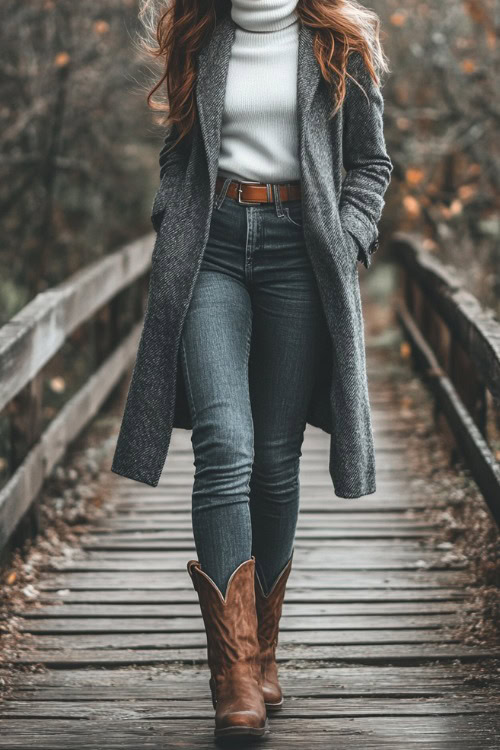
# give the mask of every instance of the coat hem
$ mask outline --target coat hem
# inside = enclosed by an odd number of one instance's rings
[[[117,466],[113,465],[110,468],[111,472],[123,477],[146,484],[153,487],[157,487],[159,483],[159,479],[153,480],[147,476],[136,473],[128,472],[127,470],[119,469]]]
[[[134,481],[146,484],[153,487],[157,487],[159,483],[159,479],[152,479],[144,475],[137,473],[133,473],[123,469],[119,469],[117,466],[113,465],[109,468],[111,472]],[[371,489],[359,493],[347,493],[334,489],[334,494],[341,499],[356,499],[376,493],[376,488],[375,486]]]
[[[376,487],[363,492],[355,494],[346,494],[339,490],[338,491],[334,489],[334,492],[337,497],[344,499],[356,499],[376,493]]]

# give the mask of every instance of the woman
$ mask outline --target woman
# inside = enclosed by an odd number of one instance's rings
[[[284,703],[274,660],[284,593],[291,567],[299,501],[299,458],[307,422],[331,434],[329,469],[336,496],[353,498],[375,492],[375,468],[367,384],[357,261],[369,268],[378,240],[378,225],[392,168],[383,135],[383,102],[377,73],[388,69],[379,41],[379,18],[353,0],[186,0],[175,3],[159,18],[156,53],[165,59],[165,74],[152,93],[163,83],[168,91],[170,128],[160,155],[160,183],[151,212],[156,234],[146,317],[111,470],[156,487],[163,468],[173,427],[192,429],[195,470],[191,517],[198,558],[187,566],[199,599],[206,632],[216,736],[263,735],[267,727],[266,714]]]

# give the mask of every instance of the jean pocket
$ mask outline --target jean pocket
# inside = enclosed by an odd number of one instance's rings
[[[302,229],[303,227],[302,207],[300,203],[293,206],[282,206],[284,212],[284,216],[287,221],[297,228]]]

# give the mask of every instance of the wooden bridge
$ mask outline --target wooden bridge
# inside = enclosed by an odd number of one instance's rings
[[[391,240],[399,262],[394,317],[368,293],[365,305],[368,368],[377,457],[377,494],[347,501],[334,496],[328,471],[328,435],[312,427],[307,428],[301,465],[301,507],[292,572],[285,601],[278,654],[286,704],[271,720],[271,732],[261,745],[273,750],[305,748],[387,750],[500,748],[498,644],[471,640],[467,613],[474,611],[475,571],[465,555],[454,554],[449,529],[450,507],[474,502],[500,522],[500,471],[494,455],[500,393],[500,325],[461,286],[453,274],[420,250],[415,239],[401,234]],[[113,475],[106,511],[86,526],[72,554],[51,559],[38,576],[36,601],[13,602],[4,622],[7,633],[14,627],[19,637],[5,649],[2,673],[6,688],[0,711],[0,748],[51,750],[135,748],[213,748],[213,711],[209,695],[204,630],[195,593],[186,570],[186,560],[196,556],[191,530],[190,497],[194,469],[189,432],[176,429],[160,486],[153,488]],[[151,242],[148,236],[86,269],[57,288],[41,294],[0,331],[0,408],[11,429],[5,481],[0,494],[0,540],[7,572],[10,549],[24,537],[38,531],[37,498],[45,479],[128,371],[136,349],[147,287]],[[92,367],[60,408],[47,412],[44,385],[68,340],[91,354]],[[471,481],[465,493],[454,468],[436,462],[436,450],[461,457]]]

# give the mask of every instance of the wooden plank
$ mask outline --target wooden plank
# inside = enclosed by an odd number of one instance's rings
[[[132,649],[196,649],[206,645],[206,636],[201,627],[196,631],[187,630],[182,632],[164,632],[160,626],[156,632],[107,632],[94,634],[88,631],[75,634],[40,635],[32,634],[20,648],[35,649],[39,651],[59,649],[63,650]],[[389,630],[366,629],[360,630],[338,630],[331,628],[327,630],[283,630],[279,640],[282,648],[289,645],[316,646],[329,646],[390,644],[451,644],[457,642],[457,636],[445,629],[411,629]]]
[[[105,617],[98,618],[95,614],[81,619],[76,618],[30,619],[22,620],[18,623],[20,631],[48,635],[52,634],[121,633],[205,632],[201,616],[183,617],[177,614],[177,607],[168,616],[130,619],[128,616],[122,619]],[[330,631],[343,630],[410,630],[419,628],[430,629],[439,629],[457,624],[456,616],[439,615],[385,616],[348,615],[347,617],[326,615],[315,616],[305,613],[296,617],[283,614],[280,626],[281,631],[326,630]]]
[[[431,538],[436,535],[436,530],[431,528],[427,530],[408,530],[390,529],[384,530],[360,529],[333,529],[325,528],[324,530],[318,529],[297,531],[296,541],[310,540],[308,541],[339,539],[407,539],[418,539]],[[192,543],[192,533],[173,530],[168,532],[163,531],[147,532],[130,532],[104,534],[99,537],[94,536],[95,541],[85,541],[85,549],[95,549],[104,547],[130,545],[130,549],[140,543],[146,544],[150,549],[156,549],[158,544],[179,542]]]
[[[374,514],[409,513],[414,510],[423,513],[429,509],[422,492],[416,489],[412,492],[393,483],[390,487],[381,487],[371,495],[350,500],[334,497],[332,486],[324,485],[301,490],[300,517],[311,513],[330,514],[334,517],[357,514]],[[117,514],[132,512],[140,517],[152,513],[180,513],[189,514],[191,506],[192,479],[181,486],[162,488],[138,488],[132,491],[121,490],[114,509]],[[453,502],[452,498],[448,499],[440,497],[435,500],[439,507]]]
[[[369,506],[361,506],[356,510],[351,506],[350,510],[344,506],[332,512],[318,511],[309,508],[309,504],[303,501],[299,512],[300,524],[307,524],[315,522],[323,523],[326,519],[333,523],[336,520],[352,521],[354,517],[359,521],[387,522],[400,520],[404,521],[413,520],[419,521],[426,518],[429,514],[429,509],[426,505],[414,510],[405,506],[396,508],[387,507],[386,503],[379,505],[373,503]],[[130,509],[123,510],[113,504],[113,515],[104,520],[144,520],[145,514],[149,520],[176,521],[191,521],[191,498],[187,499],[184,507],[173,511],[170,506],[170,499],[163,503],[163,507],[153,501],[150,506],[146,497],[130,504]]]
[[[35,747],[41,750],[67,750],[71,748],[88,748],[92,750],[102,750],[104,736],[106,750],[136,749],[138,745],[153,750],[177,749],[208,750],[214,746],[213,720],[207,719],[172,720],[110,720],[78,722],[62,719],[36,720],[36,735],[32,723],[19,719],[9,721],[9,736],[0,738],[0,747],[18,750]],[[289,718],[282,722],[278,715],[271,718],[271,733],[265,740],[271,740],[273,750],[301,750],[307,737],[307,746],[319,750],[339,745],[344,750],[386,750],[402,750],[402,724],[400,716],[371,717],[369,722],[363,717],[339,717],[334,720],[319,718],[306,724],[303,719]],[[435,750],[448,750],[452,747],[461,750],[498,750],[497,740],[500,721],[496,715],[486,713],[475,716],[421,716],[404,718],[404,750],[423,748]]]
[[[170,540],[166,538],[160,542],[107,542],[105,537],[96,542],[91,538],[83,537],[80,542],[85,552],[94,552],[139,554],[153,552],[168,554],[173,551],[184,551],[187,561],[196,556],[192,539],[178,539]],[[295,543],[295,549],[319,549],[326,550],[341,546],[346,546],[345,537],[334,539],[298,539]],[[352,540],[351,550],[354,556],[357,547],[364,540],[367,545],[372,544],[379,547],[386,538],[375,537],[367,538],[360,536]],[[408,541],[407,537],[402,538],[398,536],[390,540],[395,544]],[[412,537],[409,541],[418,540],[418,537]],[[432,542],[432,538],[426,541]]]
[[[316,527],[328,523],[333,526],[338,524],[347,525],[359,525],[364,524],[374,527],[383,526],[406,526],[412,523],[418,525],[422,524],[436,526],[435,522],[431,524],[426,520],[427,513],[422,512],[416,513],[410,513],[406,509],[398,513],[390,512],[381,513],[375,510],[370,513],[357,512],[355,516],[351,513],[338,513],[332,516],[321,513],[312,513],[303,510],[299,515],[300,523],[302,528]],[[155,512],[149,508],[146,519],[142,513],[119,514],[113,517],[100,519],[87,528],[88,533],[92,533],[94,529],[104,530],[123,527],[133,524],[145,524],[161,523],[171,528],[191,527],[191,510],[189,506],[183,513]]]
[[[326,491],[316,492],[314,497],[308,491],[308,499],[301,498],[302,511],[306,507],[308,512],[320,513],[326,515],[341,513],[379,513],[397,511],[422,511],[428,509],[428,503],[418,497],[412,497],[402,491],[386,492],[377,496],[377,492],[370,496],[372,500],[357,499],[348,505],[339,498],[333,499],[330,492]],[[119,500],[114,507],[116,514],[127,513],[132,510],[136,513],[146,515],[157,509],[161,511],[172,513],[189,513],[191,501],[191,485],[180,492],[156,492],[156,488],[151,488],[151,492],[138,489],[132,492],[121,491]],[[451,502],[437,499],[432,507],[437,508],[447,507]]]
[[[369,645],[309,646],[305,648],[298,645],[281,645],[277,659],[279,663],[288,661],[321,662],[341,662],[353,664],[394,664],[429,663],[438,660],[444,663],[458,659],[464,662],[472,662],[500,658],[500,650],[494,650],[468,647],[457,644],[427,644],[373,644]],[[187,664],[206,663],[206,646],[205,648],[165,649],[102,649],[92,650],[88,649],[28,650],[21,649],[14,655],[7,653],[4,658],[4,664],[14,664],[18,666],[25,666],[41,664],[54,669],[72,669],[89,666],[98,666],[110,668],[140,665],[160,666],[164,664],[181,662]]]
[[[288,661],[280,665],[280,680],[287,695],[301,697],[353,697],[367,695],[374,697],[382,697],[388,694],[410,697],[419,694],[436,697],[453,693],[460,694],[481,692],[470,679],[470,671],[466,666],[456,663],[446,664],[385,666],[381,665],[369,666],[357,664],[355,670],[351,666],[323,664],[317,669],[314,664],[309,664],[307,669],[293,667]],[[175,685],[178,689],[177,695],[185,693],[185,700],[207,695],[207,667],[174,664],[161,667],[138,667],[134,670],[132,681],[130,668],[109,670],[87,668],[83,669],[28,672],[19,672],[13,695],[36,700],[51,700],[53,695],[62,701],[66,695],[70,701],[76,695],[87,701],[103,700],[111,701],[146,697],[150,700],[163,700],[163,692]],[[500,685],[500,675],[493,673],[489,681],[483,677],[479,684],[483,686]]]
[[[333,570],[325,575],[321,570],[313,571],[292,571],[289,580],[290,591],[295,587],[315,589],[354,589],[363,588],[382,589],[399,588],[414,589],[463,587],[473,582],[473,576],[468,572],[458,570],[428,571],[424,570],[414,571],[363,571],[359,574],[355,571]],[[140,589],[149,590],[182,589],[186,588],[186,579],[174,572],[156,573],[147,572],[143,574],[135,572],[127,575],[116,572],[104,572],[97,577],[94,573],[81,573],[54,574],[48,579],[40,582],[39,589],[47,591],[67,588],[77,590],[88,589],[96,591],[102,589]]]
[[[408,617],[416,615],[423,616],[449,615],[462,612],[471,606],[467,602],[446,600],[410,602],[389,602],[317,603],[305,600],[299,603],[293,603],[287,598],[283,605],[283,617],[316,616],[323,615],[333,617],[386,616],[390,615]],[[150,604],[146,603],[111,604],[107,603],[80,604],[69,602],[61,605],[57,603],[46,606],[39,606],[33,610],[13,608],[12,615],[29,620],[68,618],[156,618],[171,617],[173,611],[177,617],[197,617],[201,614],[198,602],[193,600],[193,603]]]
[[[280,713],[279,722],[289,718],[300,719],[314,719],[372,717],[398,717],[402,718],[424,716],[446,716],[476,714],[498,714],[498,703],[493,697],[459,698],[399,698],[388,703],[386,699],[364,698],[344,698],[330,699],[300,697],[287,699]],[[115,701],[111,708],[114,721],[126,721],[143,720],[156,721],[192,719],[213,719],[213,706],[208,694],[195,700],[176,700],[173,685],[170,694],[166,693],[161,701],[135,701],[127,703]],[[66,700],[36,703],[32,701],[7,700],[2,711],[5,720],[23,720],[27,722],[60,719],[71,721],[89,720],[96,721],[109,720],[110,704],[91,704]]]
[[[462,602],[466,596],[462,588],[412,589],[360,589],[344,590],[320,588],[312,590],[307,588],[287,588],[286,601],[291,603],[304,602],[316,603],[383,602],[410,602],[414,604],[422,602]],[[94,604],[103,602],[127,604],[132,603],[143,603],[170,604],[174,602],[198,602],[195,590],[185,589],[166,590],[168,589],[146,590],[142,587],[135,589],[131,588],[112,590],[108,589],[96,590],[87,590],[55,589],[47,591],[38,588],[39,602],[73,602]]]
[[[462,560],[441,562],[443,555],[405,555],[401,553],[384,559],[383,554],[377,555],[365,555],[360,559],[353,559],[352,555],[346,553],[327,560],[320,568],[325,571],[336,570],[354,571],[359,570],[388,571],[419,570],[427,566],[435,570],[455,570],[466,568],[466,562]],[[151,572],[170,572],[177,571],[184,574],[188,557],[182,561],[178,561],[142,559],[138,554],[135,559],[123,559],[111,560],[107,559],[65,561],[44,566],[44,570],[68,573],[85,572],[122,572],[127,571],[136,573]],[[313,560],[294,565],[295,572],[307,571],[320,569],[318,561]]]
[[[388,549],[386,540],[375,539],[367,540],[353,540],[337,539],[320,549],[316,546],[296,544],[294,560],[310,560],[313,555],[326,555],[331,557],[350,551],[353,556],[363,552],[368,556],[372,551],[375,555],[386,549],[388,555],[394,556],[400,552],[407,555],[418,552],[423,556],[430,555],[445,555],[451,547],[441,547],[432,544],[432,540],[423,545],[421,541],[412,539],[394,540]],[[185,550],[174,549],[164,552],[156,550],[149,551],[145,550],[75,550],[72,558],[76,560],[121,560],[144,559],[172,561],[176,560],[183,561],[187,559]],[[190,551],[195,552],[194,539]]]
[[[308,538],[320,536],[325,529],[331,534],[337,530],[349,533],[368,532],[380,532],[377,538],[384,538],[389,534],[393,536],[401,535],[408,536],[408,531],[412,537],[418,537],[429,532],[436,532],[438,528],[436,524],[427,522],[423,519],[419,521],[412,519],[394,521],[388,520],[365,520],[356,518],[340,519],[337,523],[321,524],[317,521],[301,524],[300,535]],[[159,531],[173,532],[181,538],[191,535],[192,529],[190,522],[179,520],[175,522],[170,522],[160,519],[156,520],[144,519],[120,519],[110,521],[102,520],[99,524],[95,524],[88,528],[88,533],[98,538],[122,534],[127,535],[138,532],[142,534],[155,533]],[[371,535],[377,537],[376,533]]]

